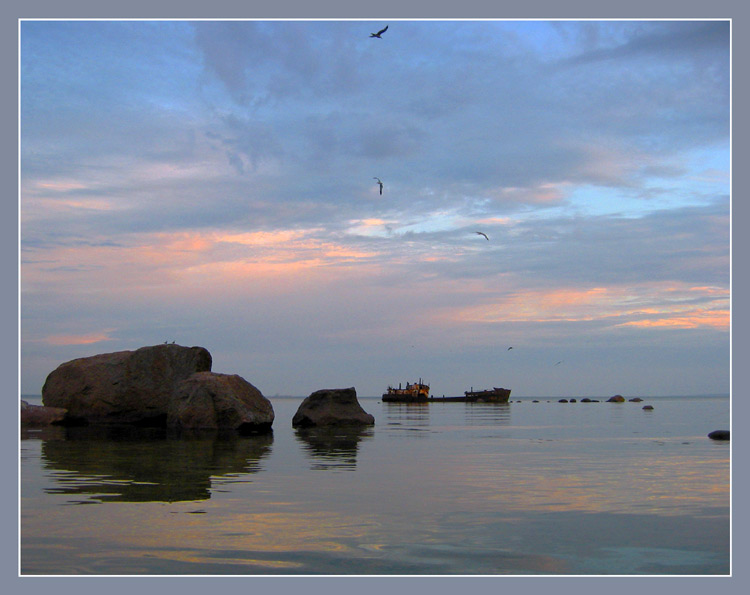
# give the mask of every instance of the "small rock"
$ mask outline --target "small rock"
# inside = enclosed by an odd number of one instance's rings
[[[302,402],[292,420],[292,427],[302,427],[351,424],[370,425],[375,423],[374,416],[365,412],[357,400],[356,391],[354,387],[342,389],[325,389],[314,392]]]
[[[730,430],[716,430],[708,434],[708,438],[715,440],[723,440],[730,441]]]
[[[58,425],[63,424],[67,410],[63,408],[49,407],[36,405],[32,405],[25,401],[21,401],[20,421],[22,426],[35,426],[33,427],[52,425]]]
[[[625,402],[625,398],[621,395],[616,395],[612,397],[611,397],[606,401],[609,402],[613,402],[620,403]]]
[[[650,405],[646,405],[641,409],[646,410],[653,410],[654,408],[654,407]]]
[[[567,403],[570,402],[566,399],[559,399],[558,402],[561,403]]]

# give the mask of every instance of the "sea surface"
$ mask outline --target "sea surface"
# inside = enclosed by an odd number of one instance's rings
[[[709,431],[730,428],[730,400],[726,397],[645,397],[641,403],[559,403],[555,397],[512,399],[510,404],[453,403],[385,404],[377,398],[359,398],[362,406],[377,422],[368,429],[297,432],[290,423],[303,398],[271,398],[276,416],[272,435],[249,437],[208,433],[174,437],[162,430],[110,431],[77,428],[22,431],[20,443],[20,574],[25,575],[614,575],[725,575],[730,573],[730,443],[707,439]],[[40,398],[22,397],[38,405]]]

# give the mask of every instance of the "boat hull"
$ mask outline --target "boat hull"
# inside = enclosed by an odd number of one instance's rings
[[[509,389],[493,387],[493,390],[475,391],[466,391],[463,397],[431,397],[429,401],[454,402],[479,402],[502,403],[508,403],[511,392]]]

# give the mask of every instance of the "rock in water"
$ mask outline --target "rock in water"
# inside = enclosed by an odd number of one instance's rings
[[[351,424],[370,425],[375,423],[374,416],[365,412],[357,400],[356,391],[354,387],[343,389],[325,389],[314,392],[302,402],[294,416],[292,422],[293,427],[302,427]]]
[[[730,440],[730,430],[716,430],[708,434],[708,438],[715,440]]]
[[[619,395],[614,395],[616,396],[611,397],[606,401],[609,402],[615,402],[620,403],[625,402],[625,398],[623,396]]]
[[[269,400],[265,398],[257,388],[239,376],[206,372],[199,372],[180,382],[175,389],[168,412],[167,423],[168,427],[178,429],[203,429],[236,430],[242,433],[263,433],[270,432],[274,418],[273,408]]]
[[[42,390],[42,401],[45,406],[56,407],[67,409],[66,423],[162,425],[166,422],[168,407],[176,384],[197,372],[211,371],[212,359],[210,354],[204,347],[187,347],[171,344],[143,347],[134,351],[123,351],[76,359],[62,364],[48,376]]]
[[[34,427],[61,424],[65,418],[66,410],[61,408],[49,407],[29,404],[27,401],[21,401],[20,417],[21,425]]]

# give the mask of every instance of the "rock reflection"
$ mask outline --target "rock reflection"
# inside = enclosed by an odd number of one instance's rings
[[[312,469],[320,469],[325,470],[334,469],[355,470],[359,445],[361,441],[372,438],[374,433],[372,426],[348,425],[347,426],[315,427],[300,429],[296,430],[295,435],[313,461]]]
[[[261,470],[260,461],[271,452],[272,434],[242,437],[235,433],[225,434],[213,431],[174,435],[161,429],[111,428],[88,428],[66,428],[63,439],[47,439],[42,442],[41,454],[44,467],[53,472],[51,478],[57,487],[46,489],[47,493],[86,497],[76,503],[121,502],[174,502],[210,499],[212,477],[253,474]]]

